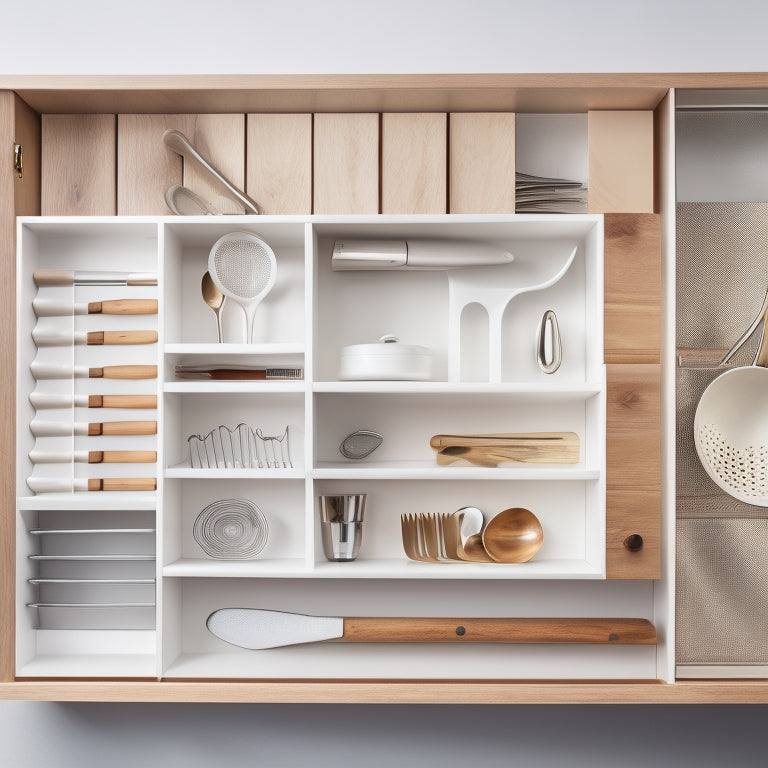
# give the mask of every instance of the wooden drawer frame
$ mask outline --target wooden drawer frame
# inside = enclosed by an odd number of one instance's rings
[[[23,180],[8,163],[0,165],[0,268],[4,306],[14,307],[14,216],[40,214],[40,114],[177,113],[365,113],[637,111],[653,111],[656,134],[656,159],[650,176],[657,182],[653,212],[623,211],[606,214],[605,357],[608,368],[608,478],[607,565],[609,578],[657,579],[662,576],[661,384],[663,375],[661,309],[663,217],[669,192],[660,182],[666,175],[659,158],[668,152],[668,93],[672,88],[768,87],[767,73],[707,75],[490,75],[402,76],[68,77],[24,76],[0,78],[0,136],[25,145]],[[483,703],[685,703],[689,702],[768,703],[768,683],[758,681],[606,682],[327,681],[167,682],[143,681],[14,681],[12,636],[6,630],[0,645],[0,697],[58,700]],[[14,627],[14,538],[12,451],[5,447],[2,486],[3,513],[0,517],[0,626]],[[14,369],[14,312],[8,310],[3,327],[0,363],[8,370]],[[14,445],[13,391],[7,390],[0,404],[6,446]],[[643,432],[642,460],[628,473],[625,455],[632,454],[638,428]],[[645,544],[638,553],[625,544],[628,535],[640,533]],[[643,275],[641,291],[632,275]]]

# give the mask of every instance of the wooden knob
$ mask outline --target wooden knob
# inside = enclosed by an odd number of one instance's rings
[[[638,534],[632,534],[624,539],[623,544],[626,549],[632,552],[638,551],[642,549],[644,542],[642,536]]]

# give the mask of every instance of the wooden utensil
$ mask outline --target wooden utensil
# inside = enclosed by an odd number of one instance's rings
[[[32,392],[28,397],[35,410],[78,407],[99,408],[152,409],[157,409],[157,395],[64,395]]]
[[[211,277],[210,272],[206,271],[203,276],[201,284],[201,290],[204,302],[213,310],[216,318],[217,334],[217,341],[222,344],[223,336],[221,318],[221,312],[226,301],[226,297],[215,284]]]
[[[83,378],[98,378],[132,380],[152,379],[157,378],[158,369],[156,365],[129,365],[96,367],[56,365],[44,364],[32,362],[29,369],[36,380]]]
[[[41,421],[33,420],[30,424],[30,430],[35,437],[78,435],[83,436],[98,436],[153,435],[157,433],[157,421],[125,421],[103,422],[71,422]]]
[[[99,314],[118,315],[134,315],[157,314],[159,302],[155,299],[123,299],[84,303],[75,303],[50,299],[35,298],[32,303],[33,310],[38,317]]]
[[[52,332],[36,328],[31,334],[37,347],[81,345],[132,345],[156,343],[158,339],[157,331],[149,330],[123,331],[102,331],[63,333]]]
[[[243,608],[222,608],[209,615],[205,626],[216,636],[235,646],[250,649],[264,649],[296,644],[333,640],[345,642],[457,642],[461,643],[474,642],[641,645],[654,645],[657,641],[655,628],[648,619],[626,618],[399,618],[364,617],[352,618],[310,616],[278,611]]]
[[[573,432],[544,432],[538,433],[496,434],[480,435],[434,435],[430,441],[430,446],[438,452],[436,458],[438,465],[445,466],[463,462],[474,465],[491,467],[510,462],[527,463],[555,463],[562,464],[579,463],[580,443],[578,435]]]
[[[95,478],[76,478],[72,479],[33,477],[27,478],[27,486],[35,493],[65,493],[87,491],[156,491],[156,478],[105,478],[101,479]]]
[[[495,515],[486,525],[482,533],[482,541],[484,549],[494,561],[502,563],[523,563],[529,561],[539,550],[543,544],[544,536],[540,521],[531,511],[524,508],[509,508]]]

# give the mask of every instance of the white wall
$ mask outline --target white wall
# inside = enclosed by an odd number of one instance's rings
[[[415,0],[217,0],[131,0],[119,8],[106,0],[0,0],[3,14],[0,73],[420,73],[441,72],[768,71],[768,4],[763,0]],[[155,765],[165,768],[254,765],[281,768],[303,765],[381,767],[422,765],[457,766],[625,766],[765,766],[764,725],[768,707],[514,706],[510,707],[65,704],[0,701],[0,768],[83,768]]]

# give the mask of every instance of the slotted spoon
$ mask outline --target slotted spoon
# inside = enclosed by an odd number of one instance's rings
[[[209,254],[208,270],[214,283],[224,295],[241,306],[245,315],[246,323],[247,343],[251,344],[253,340],[253,325],[256,308],[274,285],[277,271],[275,254],[271,247],[262,239],[253,234],[244,232],[233,232],[225,235],[216,241]]]

